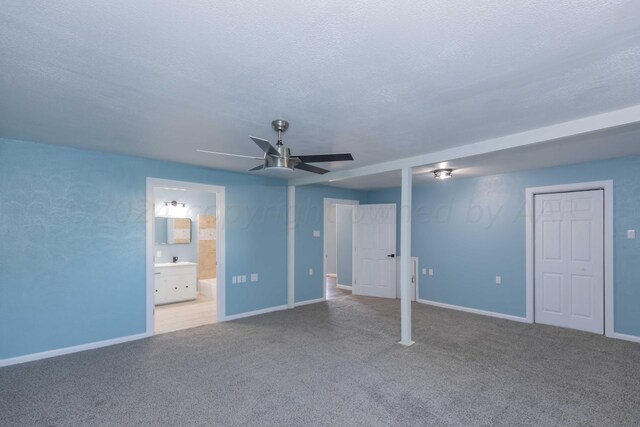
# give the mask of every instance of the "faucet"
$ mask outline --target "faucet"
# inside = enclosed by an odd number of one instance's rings
[[[179,257],[175,256],[172,258],[172,262],[174,263],[177,263],[178,262],[178,258]]]

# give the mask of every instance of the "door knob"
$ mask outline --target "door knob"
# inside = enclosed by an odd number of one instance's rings
[[[394,258],[395,258],[395,254],[388,254],[387,257]]]

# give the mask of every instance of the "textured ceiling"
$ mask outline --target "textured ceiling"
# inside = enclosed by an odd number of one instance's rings
[[[460,145],[629,106],[640,102],[640,1],[568,0],[512,1],[497,0],[376,2],[356,1],[199,1],[189,2],[173,0],[43,1],[1,0],[0,15],[0,137],[52,143],[243,171],[256,164],[250,160],[208,156],[194,152],[198,148],[259,156],[260,152],[248,138],[249,134],[273,139],[270,121],[280,117],[292,122],[284,140],[296,154],[335,151],[353,151],[356,162],[330,165],[333,169],[360,166]]]

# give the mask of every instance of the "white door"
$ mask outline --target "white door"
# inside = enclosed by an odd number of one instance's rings
[[[396,204],[377,204],[375,205],[358,205],[354,207],[354,272],[353,295],[360,295],[391,298],[396,298]]]
[[[416,301],[416,293],[418,274],[418,259],[412,256],[411,265],[411,272],[409,293],[411,301]],[[401,271],[401,257],[396,257],[397,261],[396,286],[396,299],[401,299],[401,285],[400,281]]]
[[[603,190],[535,195],[535,322],[604,334],[604,262]]]

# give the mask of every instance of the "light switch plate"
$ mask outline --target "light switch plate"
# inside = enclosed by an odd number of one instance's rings
[[[496,284],[500,284],[502,283],[501,278],[501,276],[496,276]]]
[[[257,282],[258,280],[258,274],[256,273],[252,273],[250,278],[251,282]]]
[[[244,283],[246,282],[246,275],[242,275],[241,278],[241,282]]]
[[[433,269],[430,268],[429,271],[429,276],[433,276]]]
[[[318,230],[314,230],[313,233],[313,237],[320,237],[320,231]]]
[[[427,269],[425,268],[422,269],[422,274],[425,275],[427,274]]]
[[[627,230],[627,239],[634,239],[636,238],[636,234],[634,229],[629,229],[631,230]]]
[[[309,270],[309,275],[313,275],[313,270],[311,267]]]
[[[232,284],[236,284],[237,282],[237,276],[232,276]]]

